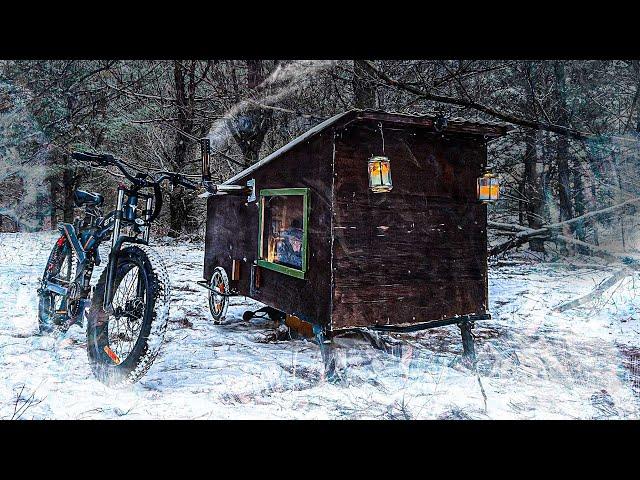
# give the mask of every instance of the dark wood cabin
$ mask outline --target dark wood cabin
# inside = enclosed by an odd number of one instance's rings
[[[208,199],[204,278],[210,280],[214,267],[224,267],[234,291],[310,323],[323,326],[328,333],[356,327],[409,326],[469,315],[486,316],[488,303],[486,205],[477,200],[477,178],[482,175],[487,163],[486,142],[506,133],[506,126],[450,119],[444,124],[434,117],[394,114],[377,111],[352,110],[332,117],[224,183],[231,185],[243,185],[255,180],[256,199],[234,196],[213,196]],[[382,154],[390,159],[392,191],[374,194],[369,187],[368,160]]]

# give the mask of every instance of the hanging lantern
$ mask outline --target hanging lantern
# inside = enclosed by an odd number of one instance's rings
[[[372,192],[377,193],[382,193],[391,191],[393,187],[391,178],[390,165],[390,161],[388,157],[382,156],[373,156],[368,162],[369,182],[369,186]]]
[[[482,176],[477,179],[477,192],[478,200],[484,203],[493,203],[499,199],[499,179],[494,174],[487,172]]]
[[[384,156],[385,150],[384,135],[382,123],[380,122],[378,126],[380,130],[382,145],[382,156],[373,156],[368,162],[369,186],[370,190],[375,193],[382,193],[391,191],[393,187],[392,184],[390,168],[390,161],[388,157]]]

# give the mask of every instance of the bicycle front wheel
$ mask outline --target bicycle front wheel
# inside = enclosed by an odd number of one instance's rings
[[[170,290],[169,280],[166,268],[155,252],[146,246],[128,246],[118,253],[112,301],[107,309],[103,308],[106,286],[107,269],[104,270],[95,288],[91,306],[87,316],[87,343],[88,355],[94,375],[102,382],[111,386],[119,386],[136,382],[148,371],[159,352],[166,330],[169,316]]]

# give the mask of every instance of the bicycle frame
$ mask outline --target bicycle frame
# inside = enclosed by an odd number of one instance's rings
[[[102,226],[95,232],[92,227],[82,228],[77,231],[75,225],[68,223],[59,224],[58,229],[68,241],[77,260],[76,276],[66,286],[49,280],[43,285],[43,289],[67,297],[72,285],[78,285],[82,288],[78,302],[77,313],[72,317],[66,318],[69,325],[75,323],[84,313],[90,292],[90,282],[93,271],[94,265],[100,265],[101,261],[98,251],[99,244],[111,237],[111,246],[107,266],[107,277],[103,308],[109,309],[112,300],[114,283],[117,264],[117,255],[124,243],[131,243],[148,245],[150,232],[150,222],[153,205],[153,196],[142,194],[135,187],[128,189],[121,185],[118,190],[116,209],[105,217],[99,217],[101,222],[113,215],[113,220]],[[143,229],[141,238],[121,234],[123,223],[134,225]],[[138,196],[146,199],[145,207],[142,211],[143,223],[136,223],[135,208]],[[130,198],[135,197],[135,204],[130,213],[124,215],[124,209],[132,207],[129,202],[125,203],[125,194]],[[143,287],[138,284],[138,292]]]

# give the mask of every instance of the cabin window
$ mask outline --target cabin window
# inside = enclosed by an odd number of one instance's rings
[[[265,268],[304,279],[307,268],[307,247],[309,202],[307,188],[291,188],[289,189],[268,189],[260,191],[259,214],[258,265]]]

